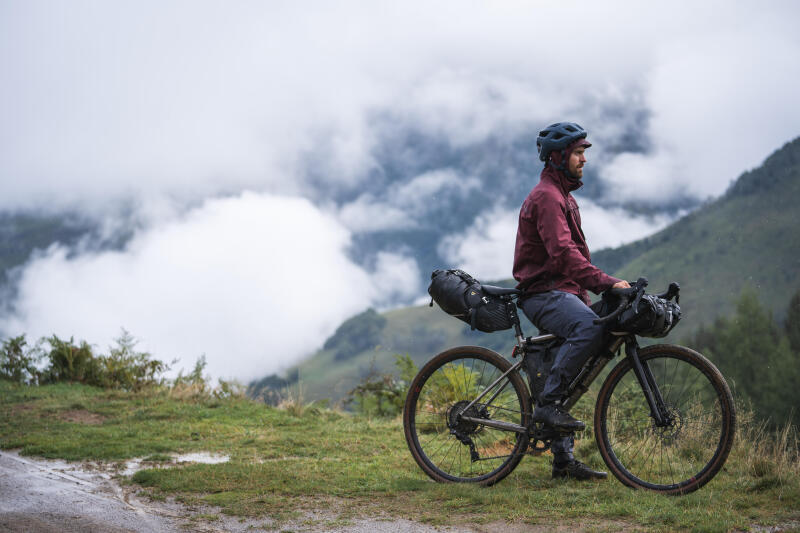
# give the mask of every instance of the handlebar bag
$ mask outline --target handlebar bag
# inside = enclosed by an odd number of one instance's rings
[[[659,338],[667,335],[677,324],[681,317],[681,311],[678,304],[653,295],[643,295],[636,308],[630,307],[623,311],[617,319],[617,328],[629,332],[645,337]]]
[[[477,329],[484,332],[493,332],[511,328],[514,324],[508,314],[507,303],[498,297],[486,294],[478,281],[464,271],[456,269],[433,271],[428,291],[434,301],[447,313],[469,324],[472,330]]]

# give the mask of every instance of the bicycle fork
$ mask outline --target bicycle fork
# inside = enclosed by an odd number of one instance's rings
[[[651,412],[651,416],[654,420],[657,427],[664,427],[670,425],[673,421],[653,375],[646,361],[642,361],[639,356],[638,349],[638,343],[634,336],[626,340],[625,347],[626,355],[631,361],[635,375],[643,391]]]

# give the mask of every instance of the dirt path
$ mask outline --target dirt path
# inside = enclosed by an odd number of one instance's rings
[[[14,452],[0,451],[0,531],[35,533],[110,533],[133,532],[229,532],[271,530],[277,526],[269,519],[240,519],[219,514],[212,508],[192,508],[175,503],[145,502],[137,499],[131,489],[120,486],[109,473],[84,465],[55,460],[45,460],[22,457]],[[336,515],[329,513],[310,514],[297,523],[280,524],[280,528],[301,531],[356,533],[467,532],[469,529],[435,528],[406,520],[356,519],[344,524],[331,525]],[[217,517],[209,522],[209,514]]]

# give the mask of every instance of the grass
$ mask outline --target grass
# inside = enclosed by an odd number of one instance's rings
[[[0,449],[20,449],[22,454],[71,460],[100,460],[118,463],[137,456],[157,460],[171,454],[198,451],[227,454],[232,460],[221,464],[146,469],[135,474],[132,481],[157,500],[171,495],[184,502],[217,505],[222,513],[246,517],[267,516],[280,521],[302,519],[303,511],[328,510],[342,523],[362,515],[400,517],[435,525],[482,524],[501,522],[566,526],[600,530],[707,531],[744,530],[754,524],[771,525],[800,519],[800,482],[796,435],[788,429],[776,437],[746,419],[725,469],[700,491],[678,498],[627,489],[614,479],[596,483],[551,481],[548,457],[526,457],[516,471],[493,488],[432,483],[416,465],[406,447],[400,420],[367,419],[317,406],[274,408],[242,398],[217,399],[198,397],[176,398],[161,390],[135,393],[110,391],[79,385],[19,386],[0,381]],[[578,455],[599,467],[594,443],[585,440],[578,443]],[[84,410],[101,423],[87,423],[73,413]]]

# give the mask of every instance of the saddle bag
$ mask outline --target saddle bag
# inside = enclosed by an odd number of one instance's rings
[[[508,314],[507,303],[503,299],[485,293],[480,283],[464,271],[456,269],[433,271],[428,291],[432,298],[431,307],[434,301],[447,313],[469,324],[472,330],[477,329],[484,332],[491,332],[509,329],[514,325]]]

